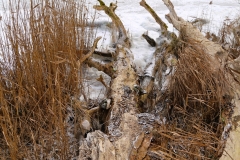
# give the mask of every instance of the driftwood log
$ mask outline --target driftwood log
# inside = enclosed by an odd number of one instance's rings
[[[148,107],[156,106],[154,102],[149,102],[149,96],[153,95],[154,85],[154,80],[156,76],[160,77],[160,81],[163,77],[162,76],[163,59],[166,57],[159,55],[169,49],[170,43],[163,43],[156,49],[154,68],[151,75],[144,76],[140,76],[136,73],[135,66],[133,63],[133,54],[130,50],[130,42],[126,30],[119,17],[115,14],[116,4],[112,3],[107,7],[102,0],[98,0],[100,5],[93,6],[96,10],[103,11],[109,16],[116,27],[118,31],[118,40],[116,43],[115,51],[112,55],[112,62],[107,64],[101,64],[90,57],[96,47],[99,38],[96,39],[93,47],[88,54],[84,56],[80,63],[84,62],[95,68],[108,74],[111,78],[110,89],[106,99],[111,100],[109,112],[106,121],[105,127],[102,131],[98,130],[88,133],[86,138],[81,141],[79,160],[88,159],[99,160],[103,160],[107,159],[111,160],[144,159],[149,159],[149,154],[154,155],[156,159],[160,153],[149,149],[152,138],[152,127],[150,121],[148,126],[139,123],[141,118],[145,116],[151,119],[151,115],[147,113],[139,113],[146,111],[146,108],[141,108],[142,106],[147,104]],[[204,37],[200,31],[190,23],[177,16],[173,5],[170,0],[163,0],[164,3],[168,8],[170,12],[166,17],[167,20],[190,41],[201,44],[210,56],[212,62],[210,68],[216,71],[216,72],[225,66],[227,59],[227,54],[220,45],[213,42]],[[163,22],[146,2],[143,0],[140,3],[153,17],[160,26],[162,36],[171,42],[176,41],[177,36],[167,30],[167,25]],[[175,56],[174,60],[177,61],[177,56]],[[165,80],[167,76],[165,73],[164,75]],[[152,43],[154,47],[156,44]]]
[[[98,131],[92,132],[87,134],[87,138],[83,141],[80,147],[80,155],[79,159],[89,159],[87,158],[96,159],[128,159],[131,157],[140,157],[136,159],[144,158],[147,150],[146,149],[150,143],[151,138],[146,138],[145,134],[142,129],[138,123],[138,108],[137,104],[138,100],[138,96],[136,91],[134,91],[134,87],[138,85],[138,78],[134,68],[133,60],[133,56],[130,50],[129,51],[130,43],[126,31],[120,19],[114,12],[116,5],[111,3],[109,7],[105,5],[103,1],[99,0],[100,5],[99,5],[93,7],[98,10],[103,10],[112,20],[118,30],[118,40],[116,44],[116,48],[113,57],[113,61],[110,66],[94,65],[92,61],[90,65],[108,74],[112,78],[110,86],[111,90],[108,99],[111,99],[111,107],[109,115],[107,120],[106,131],[105,133]],[[140,154],[136,154],[139,149],[145,151]],[[142,146],[142,141],[148,141]],[[89,64],[89,58],[85,61]],[[108,72],[106,68],[108,68]]]

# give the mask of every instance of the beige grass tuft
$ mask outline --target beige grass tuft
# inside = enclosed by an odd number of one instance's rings
[[[175,68],[174,73],[170,80],[167,92],[161,99],[164,102],[169,102],[164,105],[168,108],[168,120],[169,120],[165,126],[161,126],[154,130],[153,135],[154,139],[153,140],[152,150],[159,150],[164,153],[164,158],[179,159],[215,159],[222,155],[224,145],[224,141],[222,135],[224,126],[226,125],[227,119],[231,117],[232,109],[233,107],[231,103],[231,86],[227,77],[226,71],[220,69],[217,71],[213,70],[209,67],[211,62],[210,58],[202,48],[203,48],[199,43],[187,42],[178,53],[179,59]]]

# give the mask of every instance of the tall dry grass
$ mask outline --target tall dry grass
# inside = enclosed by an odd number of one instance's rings
[[[51,158],[60,159],[69,159],[77,155],[77,145],[71,144],[71,138],[67,133],[67,124],[66,119],[68,107],[73,107],[72,98],[80,99],[82,88],[81,65],[77,61],[83,51],[91,45],[94,34],[91,27],[87,27],[88,19],[88,11],[84,0],[77,1],[73,0],[32,0],[28,1],[22,0],[8,0],[8,7],[4,7],[6,13],[3,17],[1,29],[2,33],[0,41],[0,78],[0,157],[7,159],[47,159]],[[75,52],[78,51],[78,56]]]
[[[167,109],[167,116],[168,120],[167,124],[155,128],[153,132],[152,150],[163,153],[162,157],[169,159],[219,159],[223,152],[223,151],[228,132],[224,132],[224,128],[227,124],[232,115],[233,109],[232,98],[232,88],[226,68],[216,71],[210,67],[212,60],[203,48],[200,43],[192,41],[186,41],[177,51],[179,58],[174,70],[174,74],[170,78],[168,87],[166,93],[159,99],[162,103],[163,107]]]

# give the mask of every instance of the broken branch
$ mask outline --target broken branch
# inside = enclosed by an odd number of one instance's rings
[[[106,83],[104,80],[102,75],[100,75],[98,79],[97,77],[97,81],[101,82],[104,86],[105,87],[107,92],[106,91],[107,95],[110,93],[111,89]]]
[[[149,37],[147,33],[143,33],[145,34],[142,34],[143,38],[153,47],[156,47],[156,43],[155,40],[150,37]]]
[[[113,76],[114,71],[112,65],[112,63],[102,64],[101,62],[97,61],[91,57],[86,61],[86,65],[87,64],[91,67],[93,67],[100,71],[104,72],[105,73],[111,77]]]
[[[168,8],[170,12],[171,13],[173,18],[178,19],[179,18],[176,13],[173,5],[171,1],[169,0],[163,0],[164,3]]]
[[[97,37],[94,41],[93,45],[88,53],[79,59],[78,61],[81,63],[83,62],[90,57],[91,57],[97,47],[97,45],[98,41],[103,37]]]
[[[225,63],[227,59],[228,55],[222,48],[221,45],[220,45],[209,40],[195,27],[190,23],[179,17],[177,15],[174,9],[174,7],[170,0],[162,0],[164,3],[168,8],[170,12],[167,16],[166,14],[166,19],[170,22],[168,23],[172,23],[175,28],[184,35],[184,38],[189,41],[194,41],[197,43],[198,43],[205,47],[204,48],[207,54],[209,54],[212,60],[211,67],[212,69],[217,70],[225,66]]]
[[[140,5],[146,9],[153,17],[155,20],[160,26],[161,30],[163,33],[167,33],[167,29],[168,27],[167,26],[160,18],[152,8],[147,4],[145,0],[142,0],[140,3]]]
[[[118,30],[119,34],[118,39],[118,43],[123,45],[127,45],[125,46],[129,47],[130,43],[127,36],[127,32],[123,24],[120,19],[115,13],[116,12],[114,12],[117,7],[117,5],[113,3],[110,3],[110,5],[108,8],[102,0],[98,0],[98,3],[99,1],[100,5],[95,5],[93,8],[100,11],[102,10],[106,12],[105,13],[112,19],[112,21],[116,26]]]

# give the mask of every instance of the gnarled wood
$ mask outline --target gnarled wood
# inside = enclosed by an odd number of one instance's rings
[[[156,47],[156,50],[154,54],[155,60],[153,69],[151,74],[144,77],[141,86],[146,92],[148,94],[141,96],[141,101],[145,106],[146,104],[146,108],[151,108],[156,104],[152,103],[154,98],[153,96],[157,97],[157,93],[153,93],[154,82],[156,81],[156,80],[161,82],[162,78],[163,80],[162,73],[164,64],[163,63],[165,60],[166,62],[165,55],[171,54],[171,49],[167,49],[172,45],[164,41],[160,44],[156,45],[155,41],[146,34],[143,34],[143,36],[152,47],[154,43]],[[160,39],[165,39],[169,42],[174,42],[177,38],[177,37],[174,32],[170,32],[166,29],[168,28],[167,26],[156,13],[146,2],[145,0],[140,1],[140,5],[146,9],[153,17],[160,26]],[[163,87],[160,84],[159,88]],[[147,65],[146,69],[150,66],[148,65]]]
[[[127,37],[127,33],[120,19],[114,12],[117,6],[112,2],[108,8],[102,0],[98,0],[100,4],[93,7],[97,10],[103,10],[112,19],[113,23],[117,26],[119,34],[115,52],[112,56],[113,62],[108,64],[109,66],[99,64],[89,57],[88,56],[86,61],[96,68],[103,71],[111,76],[110,90],[106,98],[111,100],[109,115],[107,118],[105,131],[96,131],[88,134],[86,139],[81,142],[79,159],[111,159],[116,160],[139,159],[148,159],[151,157],[160,158],[163,153],[153,148],[149,149],[152,138],[152,125],[147,131],[139,124],[139,101],[143,101],[144,104],[149,98],[148,96],[153,89],[154,83],[154,78],[157,74],[162,75],[161,71],[163,66],[164,53],[171,52],[171,44],[166,42],[161,43],[161,46],[156,46],[158,47],[155,53],[155,62],[152,74],[144,80],[142,84],[143,89],[147,91],[147,94],[140,97],[139,92],[137,92],[135,87],[139,85],[138,76],[135,70],[133,62],[133,56],[129,48],[129,38]],[[200,31],[189,23],[178,17],[171,2],[168,0],[162,0],[170,10],[170,14],[166,16],[170,23],[173,23],[174,27],[180,31],[188,40],[192,40],[201,44],[212,58],[210,69],[217,71],[223,67],[227,57],[226,53],[222,50],[220,45],[214,43],[208,40],[202,35]],[[176,39],[176,35],[167,31],[167,26],[157,15],[146,2],[143,0],[139,4],[148,10],[160,26],[161,30],[161,36],[173,43]],[[111,71],[107,70],[111,67]],[[155,117],[151,119],[153,122]],[[150,104],[154,106],[156,104]]]
[[[142,0],[140,3],[140,5],[144,7],[153,17],[155,20],[160,26],[161,32],[164,33],[162,34],[167,33],[167,28],[168,28],[166,24],[162,21],[152,8],[147,4],[145,0]]]
[[[170,0],[163,0],[164,3],[168,8],[170,12],[170,13],[165,16],[168,21],[173,24],[174,27],[182,34],[183,34],[184,38],[188,39],[190,41],[194,41],[197,43],[198,43],[203,46],[206,52],[206,53],[210,55],[212,59],[212,63],[211,68],[217,71],[218,69],[223,68],[227,59],[228,54],[222,49],[221,45],[209,40],[195,27],[189,22],[186,21],[180,17],[178,17],[174,9],[174,7]]]
[[[116,6],[111,3],[109,7],[106,6],[103,1],[99,0],[100,4],[99,6],[94,6],[94,8],[98,10],[102,10],[112,19],[113,23],[117,26],[119,33],[119,38],[116,47],[115,53],[112,54],[113,61],[111,64],[111,68],[109,68],[105,65],[101,65],[92,61],[90,64],[100,70],[104,70],[104,72],[110,75],[112,79],[110,85],[111,90],[109,92],[107,99],[111,99],[110,112],[108,117],[106,123],[105,133],[99,131],[92,133],[88,133],[87,138],[83,140],[82,144],[80,147],[80,155],[79,159],[85,159],[89,158],[98,160],[99,159],[112,159],[110,160],[118,159],[116,160],[136,159],[133,157],[140,157],[144,158],[148,152],[145,151],[138,155],[139,152],[149,147],[151,139],[151,135],[149,138],[144,138],[146,134],[142,133],[142,128],[138,122],[138,116],[137,118],[138,110],[138,94],[134,90],[134,86],[138,84],[138,76],[135,71],[133,61],[133,56],[129,48],[129,40],[127,36],[127,33],[121,21],[118,16],[114,12]],[[92,60],[90,56],[86,62],[90,62]],[[111,69],[111,71],[107,71],[107,69]]]
[[[98,0],[100,4],[101,5],[96,5],[95,4],[94,9],[101,11],[101,10],[105,11],[106,14],[110,17],[112,21],[116,26],[118,30],[119,34],[118,38],[118,42],[117,43],[122,45],[126,45],[124,46],[129,47],[130,44],[129,39],[127,35],[127,32],[123,24],[120,19],[115,13],[116,12],[114,12],[117,7],[116,4],[112,3],[111,2],[109,7],[108,8],[102,0]]]

